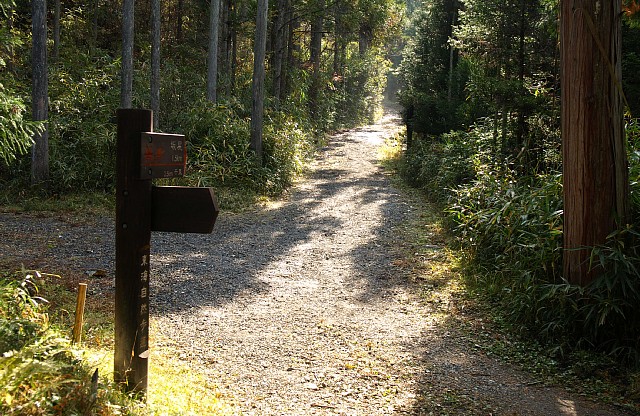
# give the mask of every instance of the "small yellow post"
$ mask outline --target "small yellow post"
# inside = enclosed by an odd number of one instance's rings
[[[78,289],[77,304],[76,306],[75,321],[72,341],[75,345],[81,342],[82,329],[83,325],[84,310],[86,297],[87,287],[87,283],[80,283]]]

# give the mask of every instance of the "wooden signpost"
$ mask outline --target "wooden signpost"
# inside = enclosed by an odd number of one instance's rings
[[[116,197],[116,282],[115,305],[115,354],[114,359],[115,381],[126,385],[128,391],[146,392],[147,386],[149,343],[149,295],[151,231],[198,233],[211,233],[219,211],[215,197],[210,188],[168,187],[153,187],[152,178],[168,178],[182,176],[186,165],[186,145],[184,136],[152,132],[152,111],[140,109],[122,109],[117,112],[118,128],[117,132]]]

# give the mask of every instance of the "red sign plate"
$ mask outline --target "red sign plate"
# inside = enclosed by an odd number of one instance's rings
[[[141,136],[140,179],[144,179],[167,178],[180,177],[184,175],[187,157],[185,136],[183,135],[148,132],[143,132]]]

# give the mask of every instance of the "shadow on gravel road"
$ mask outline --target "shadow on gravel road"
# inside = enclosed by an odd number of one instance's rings
[[[347,256],[334,259],[354,265],[347,278],[360,292],[360,301],[366,302],[386,294],[395,283],[391,255],[393,226],[403,220],[409,207],[389,184],[388,178],[374,160],[375,156],[364,152],[347,163],[336,161],[341,158],[353,159],[353,154],[344,154],[344,147],[359,143],[351,131],[336,136],[320,153],[325,155],[320,164],[287,201],[274,208],[261,209],[249,214],[231,215],[221,212],[212,235],[186,235],[155,232],[152,238],[152,272],[154,280],[160,282],[151,289],[160,313],[173,313],[197,307],[212,306],[217,307],[240,297],[255,296],[269,290],[269,284],[260,277],[275,263],[291,261],[288,257],[296,247],[310,245],[309,258],[298,258],[301,262],[322,260],[321,250],[328,262],[340,247],[355,239],[359,243],[349,247]],[[370,165],[363,172],[348,166],[374,162],[373,172]],[[355,207],[354,212],[344,211],[350,209],[347,205]],[[365,136],[370,133],[364,131],[356,133]]]

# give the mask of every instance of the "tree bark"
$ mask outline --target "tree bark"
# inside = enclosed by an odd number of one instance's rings
[[[264,109],[264,91],[267,26],[268,0],[258,0],[256,24],[256,32],[254,48],[254,65],[252,89],[252,99],[251,136],[251,149],[256,153],[256,161],[259,166],[262,166],[263,150],[262,136]]]
[[[231,40],[231,32],[230,28],[231,20],[230,13],[232,5],[230,0],[222,0],[220,14],[219,64],[219,87],[222,93],[228,95],[229,93],[228,84],[230,73],[231,64],[230,60]]]
[[[590,247],[605,243],[606,237],[620,225],[626,224],[629,216],[629,187],[623,123],[623,109],[620,85],[621,75],[621,5],[619,1],[606,2],[594,2],[590,0],[562,0],[561,5],[561,64],[564,208],[564,277],[572,284],[586,285],[598,276],[599,270],[589,270]]]
[[[275,35],[274,44],[273,75],[273,93],[277,103],[283,98],[283,81],[282,83],[286,43],[286,23],[285,19],[287,4],[287,0],[278,0],[277,13],[274,31]]]
[[[151,109],[153,112],[153,127],[155,131],[159,130],[160,114],[160,93],[161,75],[160,76],[161,58],[161,0],[152,0],[151,9],[152,14],[151,19],[152,44],[151,57],[151,81],[150,88],[151,98],[150,96]]]
[[[121,79],[121,100],[120,105],[123,109],[132,107],[133,70],[133,55],[134,33],[134,0],[123,0],[122,37],[123,35]]]
[[[218,62],[218,49],[219,27],[220,0],[210,0],[209,38],[208,53],[207,91],[207,99],[215,104],[217,100],[217,84]]]
[[[183,34],[182,35],[183,30],[184,10],[184,0],[178,0],[176,7],[176,23],[175,34],[176,44],[180,44],[182,40]]]
[[[47,53],[47,5],[46,0],[32,0],[32,99],[33,120],[38,121],[46,121],[48,117],[48,76]],[[49,161],[48,128],[34,135],[34,142],[31,155],[31,185],[46,187],[49,180]]]
[[[53,37],[54,39],[52,55],[52,59],[54,62],[58,60],[59,56],[60,42],[60,24],[61,4],[61,0],[55,0],[54,7],[54,18]]]
[[[311,116],[314,121],[318,114],[319,104],[320,76],[320,72],[322,45],[323,29],[324,21],[323,17],[324,9],[324,0],[317,0],[317,11],[311,23],[311,35],[309,48],[310,50],[310,59],[312,67],[312,83],[309,90],[309,107]]]

